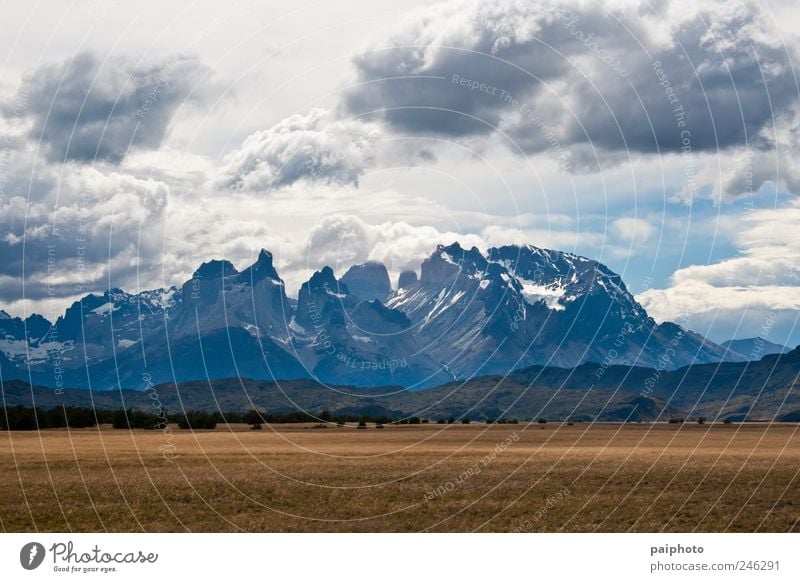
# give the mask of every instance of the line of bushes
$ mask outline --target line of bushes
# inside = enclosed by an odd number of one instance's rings
[[[361,415],[332,415],[327,409],[316,415],[298,411],[269,413],[250,410],[244,413],[238,412],[218,412],[188,411],[184,413],[170,414],[163,410],[159,412],[147,412],[133,409],[103,410],[84,407],[67,407],[61,406],[49,409],[14,406],[0,409],[0,430],[38,430],[52,428],[88,428],[103,424],[111,424],[114,429],[157,429],[165,427],[167,423],[173,423],[184,429],[214,429],[219,424],[234,423],[246,423],[256,427],[262,424],[325,422],[341,424],[348,422],[376,423],[381,425],[395,422],[392,418],[385,416],[376,417]],[[415,418],[409,422],[414,425],[423,421]]]
[[[13,406],[0,409],[0,430],[33,430],[51,428],[84,428],[93,427],[99,424],[110,422],[111,418],[109,411],[96,411],[90,408],[60,406],[52,409],[33,408],[20,406]]]
[[[368,423],[382,427],[388,424],[428,424],[430,420],[417,417],[395,419],[387,415],[376,416],[349,414],[332,414],[326,409],[315,415],[301,411],[269,412],[250,410],[243,412],[218,412],[188,411],[184,413],[170,414],[165,410],[151,412],[129,409],[105,410],[82,407],[59,406],[51,409],[14,406],[0,409],[0,430],[32,430],[54,428],[87,428],[110,423],[114,429],[162,429],[169,423],[176,424],[182,429],[214,429],[219,424],[229,424],[245,423],[258,430],[264,424],[284,424],[322,422],[342,426],[346,423],[357,423],[363,428]],[[519,420],[487,419],[487,423],[507,423],[517,424]],[[452,424],[457,422],[455,418],[441,419],[435,421],[440,424]],[[461,418],[460,423],[469,424],[470,418]],[[540,418],[539,422],[547,422]]]

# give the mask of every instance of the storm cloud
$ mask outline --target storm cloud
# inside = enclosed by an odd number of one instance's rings
[[[401,22],[388,37],[373,44],[353,60],[359,82],[347,92],[342,108],[350,114],[371,115],[404,132],[463,137],[499,133],[514,151],[529,153],[549,152],[556,155],[566,152],[576,167],[586,168],[591,159],[610,153],[656,154],[719,151],[748,145],[762,151],[774,149],[773,124],[790,123],[799,94],[792,71],[793,50],[783,45],[761,4],[751,1],[647,4],[627,3],[610,7],[578,1],[455,0],[417,10]]]
[[[183,104],[202,102],[206,97],[202,82],[210,70],[193,57],[180,56],[154,64],[145,64],[126,57],[114,56],[103,61],[92,53],[82,52],[62,62],[42,66],[29,75],[17,97],[26,103],[24,112],[30,123],[29,138],[41,144],[49,159],[56,162],[67,161],[90,162],[96,160],[119,163],[130,149],[156,149],[162,144],[174,115]]]

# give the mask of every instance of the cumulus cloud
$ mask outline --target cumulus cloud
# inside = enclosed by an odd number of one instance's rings
[[[753,211],[743,218],[743,227],[737,241],[741,247],[739,256],[709,265],[695,265],[678,270],[672,277],[671,286],[666,289],[651,289],[636,297],[656,320],[692,322],[698,331],[709,333],[716,340],[737,336],[742,337],[762,336],[774,327],[781,336],[774,341],[796,342],[800,334],[796,328],[800,303],[800,239],[797,235],[797,226],[800,222],[800,203],[795,202],[786,209]]]
[[[799,97],[790,65],[795,49],[783,46],[763,4],[752,0],[691,3],[674,1],[653,5],[643,2],[616,3],[609,6],[575,0],[551,1],[505,0],[453,0],[417,10],[353,60],[359,82],[347,93],[344,108],[350,113],[374,115],[400,131],[462,137],[501,132],[526,153],[545,153],[573,159],[573,167],[586,170],[598,169],[594,157],[607,160],[609,155],[712,152],[746,146],[766,152],[774,151],[773,120],[789,113]]]
[[[162,144],[175,112],[184,104],[201,102],[207,97],[202,83],[210,70],[193,57],[181,56],[155,64],[141,64],[129,58],[115,56],[102,61],[92,53],[82,52],[60,63],[44,65],[30,74],[16,98],[24,102],[23,112],[30,125],[29,137],[42,144],[49,158],[55,161],[72,160],[82,162],[98,160],[120,163],[130,148],[155,149]]]
[[[132,286],[141,264],[145,270],[155,266],[162,242],[158,237],[168,199],[168,186],[162,182],[141,179],[115,172],[105,174],[90,166],[76,166],[65,171],[60,178],[50,177],[59,184],[57,188],[31,202],[21,196],[12,196],[0,203],[0,221],[5,227],[0,243],[0,301],[13,302],[23,297],[31,299],[70,297],[107,288],[110,280],[113,286]]]
[[[246,138],[242,146],[227,156],[217,181],[218,186],[238,190],[267,191],[290,185],[300,180],[344,185],[357,183],[362,173],[373,164],[375,146],[380,137],[379,128],[374,124],[348,119],[336,119],[330,112],[320,109],[314,109],[305,115],[292,115],[266,130],[259,131]]]
[[[293,265],[315,271],[323,265],[332,266],[340,277],[350,266],[368,261],[381,261],[394,276],[407,269],[419,270],[420,263],[433,252],[437,244],[449,244],[457,242],[466,247],[476,246],[484,250],[488,248],[486,239],[479,235],[440,230],[431,226],[415,226],[403,221],[388,221],[377,224],[369,224],[357,216],[340,214],[325,217],[310,231],[303,254],[308,262],[304,265]]]

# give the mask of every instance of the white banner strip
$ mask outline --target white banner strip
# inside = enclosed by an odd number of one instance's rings
[[[161,579],[188,580],[194,574],[198,580],[268,579],[350,582],[357,580],[401,581],[434,579],[483,582],[505,578],[527,580],[611,580],[619,581],[666,580],[800,580],[797,536],[790,534],[6,534],[0,535],[0,570],[5,580],[91,579],[95,580],[136,581]]]

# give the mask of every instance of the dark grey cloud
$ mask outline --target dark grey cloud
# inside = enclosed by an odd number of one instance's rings
[[[24,113],[31,123],[29,138],[41,142],[49,158],[54,161],[71,160],[86,162],[100,160],[119,163],[130,148],[155,149],[161,145],[175,113],[182,104],[189,102],[196,103],[205,99],[204,79],[210,71],[194,57],[180,56],[155,64],[144,64],[125,57],[113,57],[103,61],[93,54],[85,52],[63,62],[42,66],[29,75],[18,96],[25,101]]]
[[[350,115],[372,114],[400,131],[460,137],[488,134],[498,129],[526,153],[567,153],[578,167],[589,170],[595,149],[601,157],[608,153],[706,152],[746,146],[768,151],[773,148],[772,123],[791,123],[799,95],[791,64],[796,48],[783,46],[760,2],[715,1],[679,6],[675,2],[614,8],[576,1],[455,0],[420,10],[399,24],[393,34],[353,60],[360,83],[347,92],[342,108]]]

